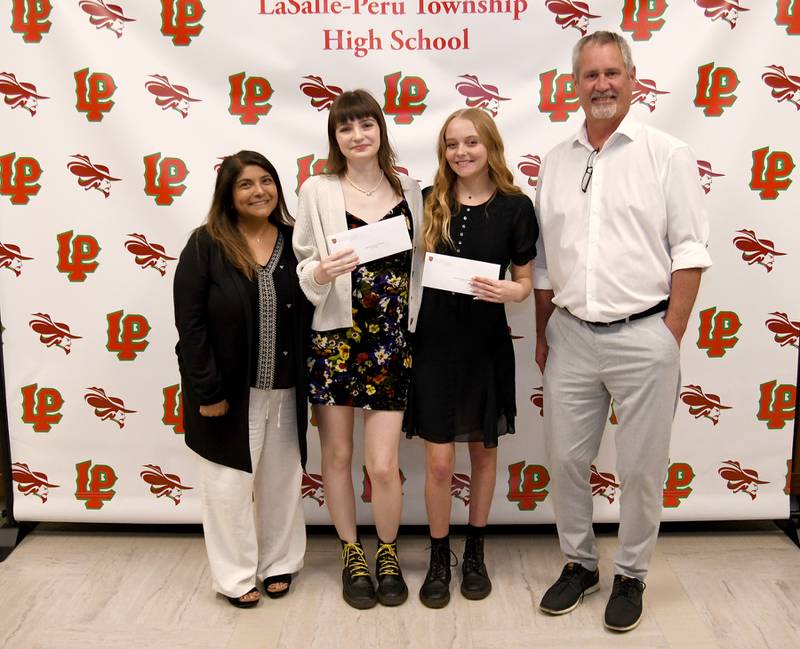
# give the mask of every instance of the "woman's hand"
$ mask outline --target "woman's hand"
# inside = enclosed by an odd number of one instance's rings
[[[322,258],[317,266],[313,271],[314,279],[318,284],[325,284],[331,282],[337,277],[343,274],[352,272],[358,266],[358,258],[350,247],[339,251],[327,257]]]
[[[475,299],[495,303],[504,303],[521,301],[525,296],[523,294],[524,288],[514,281],[510,280],[505,280],[493,279],[482,277],[474,277],[470,282],[471,287],[474,291]]]
[[[545,337],[543,336],[537,338],[535,348],[535,362],[543,376],[549,351],[549,347]]]
[[[217,403],[208,405],[203,405],[199,406],[199,411],[202,416],[209,417],[218,417],[223,416],[229,411],[229,405],[226,399]]]

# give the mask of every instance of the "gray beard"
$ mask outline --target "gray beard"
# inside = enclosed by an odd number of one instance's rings
[[[617,112],[618,106],[618,101],[615,101],[613,104],[591,105],[591,113],[593,118],[598,119],[610,119],[614,117]]]

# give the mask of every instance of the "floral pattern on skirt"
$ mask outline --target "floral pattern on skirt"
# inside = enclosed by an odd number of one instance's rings
[[[409,387],[412,359],[407,326],[409,275],[411,251],[404,252],[360,265],[351,274],[353,327],[326,331],[312,331],[310,354],[308,359],[309,379],[309,398],[312,404],[349,406],[373,410],[399,411],[405,409]],[[404,199],[382,218],[404,215],[410,236],[412,228],[409,207]],[[366,224],[359,218],[347,212],[346,216],[349,230]]]

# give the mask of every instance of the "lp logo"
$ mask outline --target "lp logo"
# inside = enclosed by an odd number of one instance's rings
[[[742,325],[738,315],[731,311],[722,311],[716,312],[716,307],[711,307],[700,312],[700,320],[699,335],[697,344],[698,348],[707,350],[707,356],[713,358],[723,357],[727,350],[735,346],[738,341],[736,334]]]
[[[773,200],[777,198],[780,192],[788,189],[792,182],[790,176],[795,166],[792,156],[784,151],[769,152],[769,147],[764,147],[753,152],[753,162],[750,187],[753,191],[758,191],[761,200]]]
[[[175,434],[184,434],[183,419],[182,393],[178,384],[174,384],[163,388],[163,415],[162,422],[167,426],[171,426]]]
[[[104,114],[112,109],[115,103],[111,98],[116,90],[116,85],[112,77],[108,73],[97,72],[89,74],[89,69],[85,68],[74,73],[76,84],[76,107],[78,111],[86,113],[87,121],[96,122],[102,121]]]
[[[402,77],[401,71],[385,76],[384,113],[388,115],[393,115],[396,124],[410,124],[416,116],[421,115],[427,107],[424,101],[428,93],[428,88],[426,83],[421,77],[413,76]]]
[[[144,156],[145,174],[145,194],[155,197],[155,203],[160,206],[167,206],[172,204],[175,198],[181,196],[187,187],[183,182],[189,173],[185,163],[180,158],[172,157],[166,157],[162,158],[160,152]]]
[[[783,429],[787,421],[793,420],[795,416],[796,386],[789,384],[777,384],[776,380],[761,384],[760,390],[759,408],[757,418],[761,421],[766,421],[768,429]]]
[[[698,68],[698,80],[696,88],[696,95],[694,101],[695,106],[704,109],[705,116],[721,116],[725,108],[731,107],[738,98],[734,93],[739,84],[738,76],[732,68],[724,67],[714,68],[714,63],[709,63]]]
[[[123,317],[123,311],[121,310],[107,314],[107,350],[116,353],[119,360],[126,361],[134,360],[140,352],[144,351],[150,343],[145,339],[150,331],[150,325],[144,316],[137,314],[131,314]]]
[[[298,168],[297,183],[295,193],[297,193],[304,182],[310,177],[314,175],[319,175],[325,173],[327,163],[327,159],[322,159],[314,160],[314,155],[310,154],[297,159]]]
[[[88,235],[80,234],[73,236],[73,230],[57,234],[58,250],[58,261],[57,268],[59,272],[66,274],[70,282],[82,282],[86,280],[87,274],[95,272],[99,264],[95,261],[101,249],[95,238]]]
[[[22,205],[29,203],[30,196],[37,195],[42,186],[37,182],[41,176],[42,170],[37,160],[30,157],[16,157],[15,153],[10,153],[0,157],[0,194],[10,197],[11,204]]]
[[[39,43],[42,39],[42,34],[50,31],[51,23],[48,19],[52,9],[50,0],[12,0],[12,21],[11,28],[13,32],[21,34],[25,43]]]
[[[230,90],[230,101],[229,112],[233,115],[238,115],[242,124],[257,124],[261,116],[265,116],[271,109],[269,101],[273,93],[272,88],[268,80],[262,77],[246,77],[245,72],[229,76]]]
[[[86,509],[97,510],[102,508],[106,501],[111,500],[115,494],[113,487],[118,479],[113,468],[108,465],[99,464],[93,465],[91,460],[76,464],[77,476],[75,497],[79,500],[84,500]]]
[[[524,461],[509,465],[509,474],[507,499],[512,502],[516,502],[519,510],[524,511],[533,511],[539,503],[543,502],[549,493],[546,488],[550,480],[549,473],[545,467],[540,465],[528,465]]]
[[[199,23],[205,12],[202,2],[198,0],[162,0],[162,10],[161,14],[162,22],[162,27],[161,31],[164,36],[171,37],[174,45],[179,46],[187,46],[191,44],[191,39],[199,35],[204,27]]]
[[[58,390],[48,387],[38,388],[37,383],[22,387],[22,407],[23,411],[22,418],[23,423],[32,424],[34,432],[49,432],[53,426],[61,420],[62,415],[59,411],[63,405],[64,401]]]
[[[653,31],[659,31],[666,22],[662,17],[667,8],[667,0],[625,0],[623,7],[623,15],[621,25],[622,30],[632,33],[633,41],[650,40]]]
[[[663,491],[663,507],[676,508],[681,504],[681,501],[689,497],[692,492],[691,484],[695,476],[693,469],[689,464],[676,462],[671,464],[668,468]]]
[[[572,74],[558,74],[556,68],[540,74],[540,96],[539,111],[548,114],[551,122],[567,121],[570,113],[579,109],[579,102],[574,80]]]
[[[782,26],[786,26],[786,33],[790,35],[800,35],[800,3],[796,0],[777,0],[777,13],[775,19],[776,24]]]

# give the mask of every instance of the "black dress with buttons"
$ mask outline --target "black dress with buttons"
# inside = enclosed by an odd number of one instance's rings
[[[486,448],[496,448],[499,436],[514,432],[514,419],[516,414],[514,351],[504,305],[475,300],[472,296],[428,288],[424,288],[414,343],[412,386],[405,426],[408,437],[417,436],[433,443],[482,442]],[[451,220],[450,233],[456,249],[436,250],[441,253],[501,265],[500,279],[504,279],[511,264],[522,266],[534,259],[538,227],[531,200],[524,194],[511,195],[498,193],[484,205],[459,207]]]

